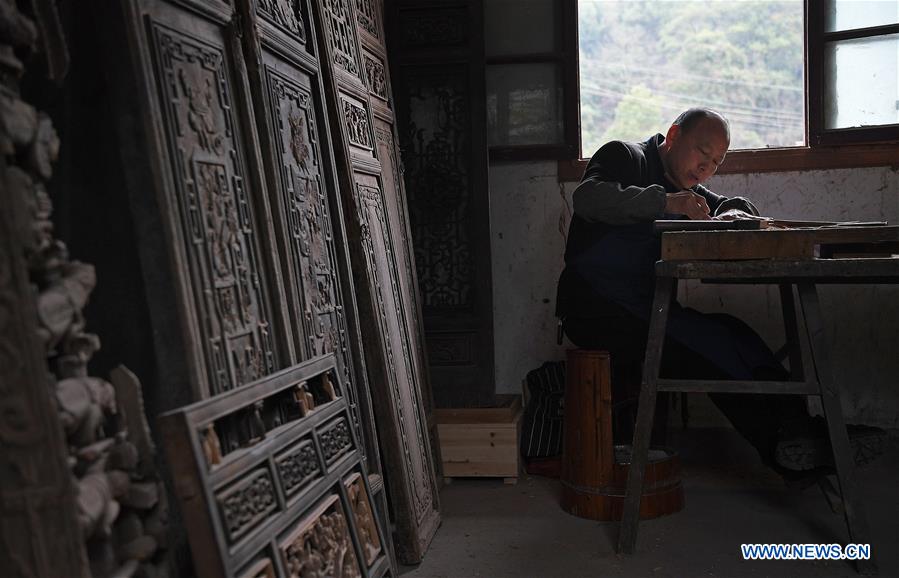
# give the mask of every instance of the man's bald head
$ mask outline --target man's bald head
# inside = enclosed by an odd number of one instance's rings
[[[678,116],[673,123],[673,125],[679,126],[682,133],[688,133],[697,126],[701,124],[707,124],[702,121],[709,121],[720,126],[726,136],[727,141],[730,142],[730,134],[729,121],[721,114],[709,108],[692,108],[685,111]]]

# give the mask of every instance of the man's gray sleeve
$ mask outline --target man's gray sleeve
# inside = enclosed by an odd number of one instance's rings
[[[572,195],[574,213],[588,222],[598,222],[613,225],[624,225],[655,220],[663,215],[667,197],[665,189],[662,185],[651,185],[647,187],[630,186],[624,187],[616,182],[589,179],[580,183]]]

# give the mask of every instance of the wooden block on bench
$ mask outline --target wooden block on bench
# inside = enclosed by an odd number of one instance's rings
[[[521,398],[517,395],[497,395],[497,407],[436,409],[436,415],[444,474],[445,478],[462,477],[502,477],[506,483],[516,483],[519,470],[519,455],[518,442],[521,411]]]

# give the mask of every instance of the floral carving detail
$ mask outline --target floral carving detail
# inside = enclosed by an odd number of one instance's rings
[[[318,460],[313,443],[309,441],[304,441],[297,450],[278,459],[278,471],[282,481],[285,493],[289,495],[297,491],[320,473]]]
[[[232,543],[239,538],[265,518],[268,514],[278,508],[274,493],[274,489],[270,475],[267,470],[257,470],[239,483],[222,494],[218,498],[229,539]]]
[[[340,419],[338,423],[326,431],[320,434],[320,441],[322,449],[326,462],[330,464],[340,455],[352,448],[352,439],[345,419]]]

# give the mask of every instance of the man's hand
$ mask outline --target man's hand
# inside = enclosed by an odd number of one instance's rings
[[[665,213],[684,215],[693,220],[710,220],[709,214],[710,210],[706,200],[704,197],[688,190],[683,190],[676,193],[668,193],[665,208]]]
[[[770,221],[769,217],[756,216],[739,209],[729,209],[713,217],[714,220],[728,221],[737,220],[747,220]]]

